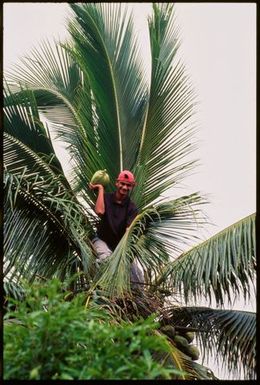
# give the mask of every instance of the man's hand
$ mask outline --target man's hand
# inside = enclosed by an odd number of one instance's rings
[[[89,188],[94,190],[95,189],[100,189],[98,190],[103,189],[104,189],[104,186],[100,184],[95,184],[89,183]]]

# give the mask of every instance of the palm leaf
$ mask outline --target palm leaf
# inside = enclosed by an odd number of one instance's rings
[[[70,105],[68,100],[72,100],[76,97],[78,89],[81,85],[82,75],[79,67],[64,48],[63,50],[60,42],[55,40],[53,43],[48,40],[44,40],[39,46],[39,48],[33,48],[28,56],[21,58],[19,64],[13,66],[11,70],[6,71],[6,77],[11,88],[12,92],[20,90],[20,84],[32,89],[38,90],[38,98],[40,105],[51,106],[62,101],[68,105],[77,117],[77,115],[71,103]],[[40,94],[41,90],[49,91],[52,97],[47,99],[47,93]]]
[[[4,126],[5,132],[19,140],[22,143],[30,148],[35,152],[45,157],[45,159],[54,172],[56,171],[61,175],[63,172],[61,165],[55,153],[50,137],[49,133],[41,122],[37,104],[33,92],[21,89],[19,95],[12,93],[7,84],[5,84],[4,95]],[[64,177],[63,182],[67,183]]]
[[[11,279],[26,276],[32,281],[37,273],[50,277],[56,273],[63,276],[76,260],[88,274],[91,267],[93,253],[90,247],[86,242],[86,238],[92,227],[84,213],[84,209],[80,206],[72,192],[66,179],[53,162],[51,167],[50,161],[45,159],[50,157],[55,158],[54,154],[47,152],[53,150],[50,140],[47,136],[40,121],[38,121],[38,112],[33,99],[27,99],[29,93],[24,93],[20,100],[17,94],[15,98],[16,103],[9,103],[5,109],[6,118],[5,122],[4,143],[5,220],[4,226],[5,242],[4,248],[5,252],[5,273]],[[43,156],[36,150],[42,142],[44,152]],[[52,256],[52,263],[45,262]],[[9,102],[12,100],[12,94],[9,94]],[[31,143],[30,135],[35,140]],[[30,104],[25,104],[26,100]]]
[[[47,192],[53,190],[52,183],[45,180],[41,181],[40,177],[36,173],[34,182],[31,174],[27,179],[25,173],[18,176],[5,172],[5,192],[4,253],[4,272],[10,279],[26,277],[31,281],[39,274],[46,277],[50,277],[56,274],[60,277],[64,277],[66,270],[78,261],[78,265],[89,275],[91,269],[93,252],[86,241],[88,221],[83,221],[84,217],[79,205],[67,198],[65,193],[60,193],[58,197]]]
[[[82,5],[74,4],[70,5],[75,14],[75,19],[69,24],[69,30],[74,42],[74,53],[89,82],[93,96],[95,109],[97,117],[96,128],[98,139],[98,152],[113,181],[119,171],[125,168],[132,168],[136,158],[137,147],[140,140],[140,129],[143,119],[143,110],[145,89],[138,60],[138,51],[132,35],[132,16],[128,17],[121,4],[91,3]]]
[[[44,112],[54,126],[61,123],[65,126],[71,126],[75,127],[80,126],[80,122],[77,118],[77,112],[73,102],[77,95],[78,91],[81,87],[82,81],[82,75],[78,66],[71,58],[67,51],[56,41],[52,44],[46,39],[37,49],[35,48],[31,51],[29,56],[22,58],[19,64],[12,67],[12,70],[6,72],[6,77],[12,92],[16,91],[20,97],[21,86],[33,90],[38,105],[39,111]]]
[[[83,80],[83,75],[78,65],[72,58],[69,52],[69,43],[62,44],[55,41],[53,46],[47,39],[37,49],[33,49],[28,57],[24,57],[19,65],[12,68],[12,70],[6,73],[7,79],[14,96],[22,100],[24,96],[20,86],[33,90],[34,97],[37,102],[38,109],[47,121],[51,131],[56,137],[65,142],[73,160],[73,166],[77,169],[81,170],[81,176],[83,176],[83,184],[87,185],[93,173],[98,166],[97,162],[93,165],[86,169],[91,152],[96,149],[92,142],[93,132],[87,139],[86,134],[85,125],[93,127],[93,115],[90,98],[90,94],[86,79]],[[10,104],[10,97],[5,103]],[[80,122],[83,115],[84,119]]]
[[[150,41],[152,62],[151,67],[151,86],[149,94],[149,101],[144,122],[136,169],[138,185],[134,192],[134,199],[140,207],[152,202],[170,187],[176,184],[191,167],[195,162],[182,160],[193,148],[191,141],[193,130],[190,118],[194,113],[194,96],[183,66],[178,58],[178,33],[174,18],[173,7],[172,3],[153,3],[153,14],[149,22]]]
[[[181,255],[174,261],[168,264],[159,282],[167,282],[166,286],[178,288],[183,293],[185,301],[188,301],[193,295],[196,302],[198,296],[204,296],[211,301],[212,294],[214,296],[217,304],[224,304],[225,295],[231,304],[233,295],[238,296],[242,289],[244,298],[250,297],[250,284],[254,283],[256,262],[255,229],[255,214],[252,214],[227,228],[212,237],[208,240],[189,250]]]
[[[3,283],[3,290],[5,299],[6,300],[8,305],[8,298],[13,298],[16,300],[20,301],[24,299],[25,291],[23,287],[15,282],[15,281],[8,280],[4,280]]]

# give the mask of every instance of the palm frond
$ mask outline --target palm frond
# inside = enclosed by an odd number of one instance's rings
[[[5,210],[4,225],[5,243],[4,247],[5,253],[5,273],[11,279],[26,276],[32,281],[37,273],[45,274],[49,277],[56,273],[62,276],[78,260],[84,271],[89,272],[93,253],[88,243],[88,232],[93,230],[82,208],[71,191],[63,173],[59,168],[59,162],[50,164],[50,157],[55,158],[50,140],[46,134],[40,121],[37,120],[38,112],[33,99],[27,99],[28,93],[24,92],[23,98],[16,96],[12,102],[5,109],[6,116],[4,138],[4,156]],[[40,148],[42,144],[43,153],[38,152],[37,142]],[[9,93],[9,102],[10,102],[13,94]],[[45,263],[51,257],[51,263]],[[26,99],[29,104],[25,104]]]
[[[24,57],[19,65],[12,68],[12,70],[6,73],[6,77],[14,97],[18,98],[23,101],[24,94],[20,87],[25,87],[32,91],[39,111],[47,121],[50,129],[56,138],[63,140],[73,159],[73,165],[76,170],[80,159],[80,164],[81,176],[87,175],[83,178],[83,183],[87,185],[93,173],[98,165],[86,167],[89,162],[91,152],[95,152],[95,148],[92,143],[94,137],[93,132],[87,139],[86,135],[85,124],[93,128],[91,97],[87,81],[87,79],[83,79],[83,74],[77,63],[73,59],[70,53],[69,43],[61,43],[55,41],[53,45],[46,39],[37,49],[33,49],[28,57]],[[7,107],[13,101],[8,97],[6,100]],[[85,119],[81,120],[83,114]],[[82,116],[79,117],[80,112]]]
[[[113,181],[119,172],[124,168],[133,168],[140,139],[140,129],[143,119],[145,87],[138,61],[138,50],[132,32],[132,17],[127,15],[121,3],[108,4],[104,3],[87,3],[85,4],[74,4],[70,5],[75,14],[75,19],[70,22],[69,30],[74,42],[74,50],[75,56],[88,80],[93,94],[93,100],[97,118],[95,126],[98,137],[98,152]]]
[[[4,93],[4,128],[5,132],[18,140],[36,153],[40,154],[45,157],[46,160],[53,171],[57,170],[60,175],[62,175],[63,171],[60,163],[55,153],[50,137],[49,133],[44,126],[40,119],[37,103],[32,91],[22,88],[18,95],[11,92],[7,84],[5,84]],[[62,182],[67,183],[64,177]]]
[[[20,301],[24,298],[25,292],[24,288],[20,285],[14,281],[8,280],[4,280],[3,283],[3,289],[5,300],[9,301],[8,300],[8,297],[13,298],[16,300]]]
[[[47,162],[41,157],[27,146],[19,140],[12,136],[4,132],[4,164],[5,168],[11,172],[16,175],[22,174],[23,176],[24,172],[28,176],[32,175],[34,178],[36,174],[40,177],[38,178],[48,177],[49,180],[52,179],[58,182],[59,187],[64,189],[64,187],[62,175],[58,175],[54,173],[47,160]]]
[[[13,66],[12,70],[6,72],[6,79],[13,93],[15,92],[20,96],[21,86],[34,91],[34,96],[37,101],[39,111],[45,114],[54,127],[59,124],[75,128],[81,125],[77,117],[77,111],[73,102],[78,92],[82,85],[82,74],[77,64],[73,60],[67,51],[62,47],[60,43],[55,41],[52,45],[48,40],[44,40],[38,49],[34,48],[27,57],[23,57],[18,65]]]
[[[18,175],[5,172],[4,233],[4,274],[10,278],[18,280],[24,276],[32,282],[37,274],[47,277],[57,275],[63,279],[67,271],[76,263],[87,274],[91,273],[93,253],[87,237],[87,228],[92,229],[84,217],[82,210],[76,202],[71,201],[70,196],[66,196],[66,192],[61,192],[56,196],[52,194],[54,182],[41,179],[37,174],[27,177],[25,173]]]
[[[152,61],[151,76],[151,86],[149,96],[149,101],[144,122],[136,169],[138,184],[133,194],[135,202],[141,207],[152,202],[170,187],[175,185],[193,165],[194,161],[185,161],[184,159],[193,149],[191,140],[194,129],[190,118],[194,115],[194,95],[183,65],[178,58],[179,37],[174,18],[173,5],[169,3],[153,3],[153,14],[149,21],[150,40]]]
[[[20,63],[18,65],[14,65],[11,70],[6,71],[6,78],[11,88],[12,92],[19,91],[21,85],[30,89],[38,90],[38,99],[41,105],[52,106],[54,102],[62,101],[68,104],[73,112],[72,103],[70,106],[68,102],[76,97],[78,89],[81,85],[82,81],[82,75],[79,67],[64,48],[62,48],[61,43],[55,40],[52,42],[46,39],[39,46],[39,48],[33,48],[28,55],[20,59]],[[47,94],[40,94],[41,90],[49,91],[52,95],[51,99],[47,98]]]
[[[196,302],[198,296],[203,296],[210,300],[213,294],[217,304],[224,304],[225,295],[231,304],[233,295],[238,296],[242,289],[244,298],[250,297],[250,284],[254,282],[256,266],[256,253],[255,214],[252,214],[230,226],[202,243],[179,256],[175,261],[169,263],[161,277],[160,282],[167,282],[165,286],[178,288],[184,296],[185,302],[193,296]]]
[[[203,307],[173,307],[169,312],[167,320],[171,325],[176,326],[194,327],[198,329],[197,337],[199,342],[199,347],[204,359],[210,355],[214,357],[218,364],[222,364],[228,371],[232,371],[234,375],[241,376],[241,371],[244,371],[245,379],[251,379],[255,378],[256,372],[256,317],[255,313],[238,310],[228,310],[214,309]]]

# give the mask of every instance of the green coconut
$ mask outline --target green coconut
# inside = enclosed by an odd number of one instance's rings
[[[189,343],[191,343],[194,339],[195,335],[194,332],[187,332],[182,335],[186,338]]]
[[[161,331],[169,337],[172,338],[174,338],[176,334],[175,329],[173,326],[169,325],[164,325],[166,326],[162,326],[160,329]]]
[[[181,350],[186,350],[186,347],[189,345],[187,339],[179,335],[175,335],[174,339],[173,339],[176,344],[177,348],[179,348]]]
[[[104,186],[107,186],[110,182],[110,178],[108,174],[106,169],[102,170],[99,170],[95,172],[91,179],[90,183],[93,184],[100,184]]]
[[[200,355],[199,348],[198,350],[197,346],[193,345],[188,345],[187,349],[187,353],[192,359],[193,360],[198,360]]]

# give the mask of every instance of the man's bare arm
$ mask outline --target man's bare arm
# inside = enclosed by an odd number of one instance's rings
[[[103,185],[99,184],[91,184],[90,182],[89,187],[92,189],[98,189],[98,194],[95,206],[95,211],[97,215],[103,215],[105,212],[104,194],[104,189]]]

